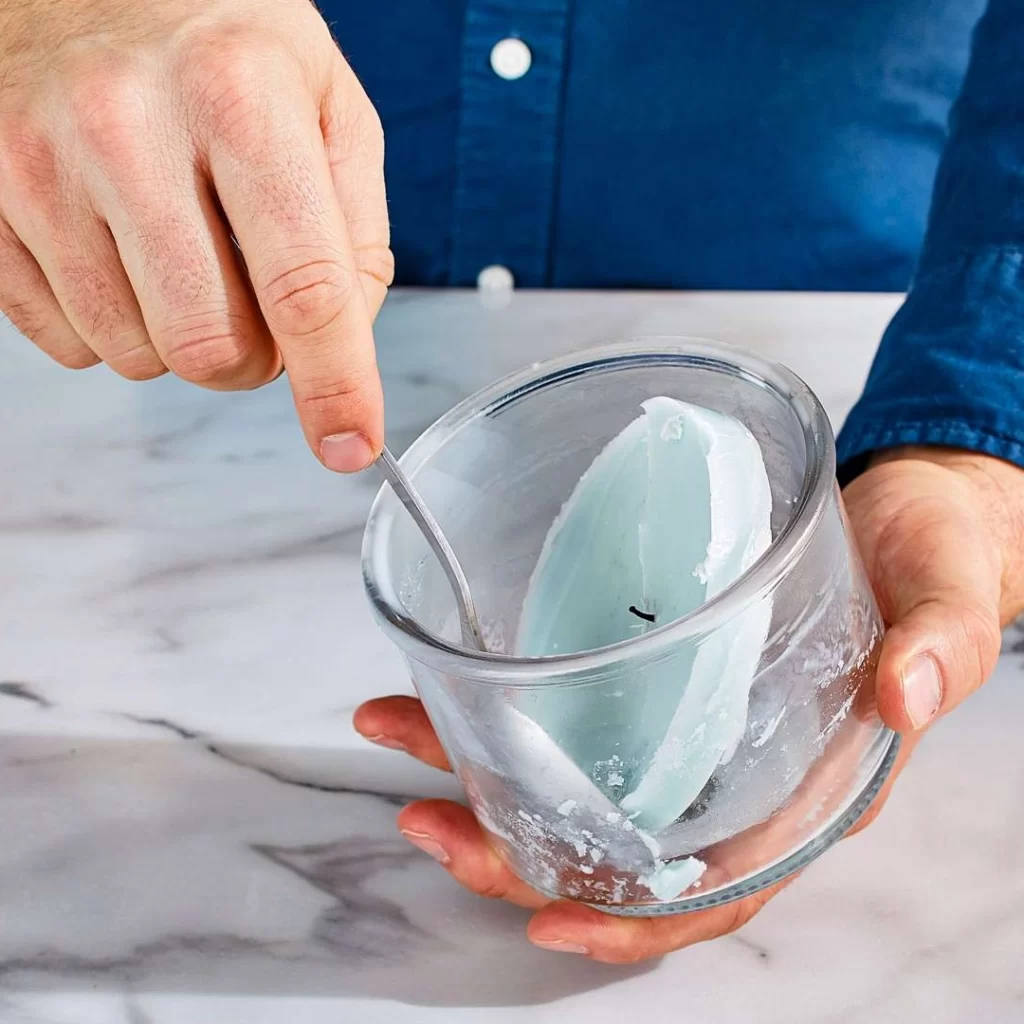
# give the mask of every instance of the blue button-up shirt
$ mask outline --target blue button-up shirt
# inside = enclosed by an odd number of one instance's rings
[[[913,289],[883,341],[866,390],[840,437],[840,457],[851,467],[870,450],[911,442],[961,445],[1024,461],[1024,0],[989,0],[967,0],[493,0],[396,0],[383,4],[322,0],[321,8],[384,122],[386,175],[399,283],[470,286],[487,265],[506,266],[519,286],[873,290]]]

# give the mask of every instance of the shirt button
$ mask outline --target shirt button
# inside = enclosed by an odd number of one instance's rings
[[[501,40],[495,44],[491,51],[490,62],[493,71],[504,80],[515,80],[524,76],[530,68],[532,63],[532,55],[528,46],[520,38],[510,37]]]
[[[514,278],[510,270],[502,265],[490,265],[483,268],[479,273],[477,279],[477,287],[482,291],[490,292],[511,291],[514,286]]]

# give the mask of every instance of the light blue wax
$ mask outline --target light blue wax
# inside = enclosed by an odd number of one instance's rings
[[[643,413],[608,444],[578,483],[549,532],[528,587],[517,637],[517,653],[530,656],[573,653],[611,645],[662,627],[695,610],[741,576],[770,545],[771,493],[759,444],[746,427],[732,417],[664,396],[643,403]],[[697,796],[719,764],[731,757],[745,729],[749,693],[770,619],[770,599],[763,598],[705,638],[683,638],[656,664],[638,659],[616,677],[582,689],[539,689],[527,695],[520,707],[642,828],[655,832],[677,819]]]

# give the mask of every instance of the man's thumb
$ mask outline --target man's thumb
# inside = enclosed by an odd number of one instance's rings
[[[967,529],[957,530],[952,520],[935,529],[907,534],[904,549],[892,559],[879,588],[884,613],[891,626],[884,641],[878,669],[876,690],[879,712],[888,726],[902,732],[924,728],[939,714],[949,710],[982,685],[995,666],[1001,643],[999,610],[1000,574],[991,549],[974,524],[959,524]],[[930,537],[926,552],[911,552],[922,536]]]

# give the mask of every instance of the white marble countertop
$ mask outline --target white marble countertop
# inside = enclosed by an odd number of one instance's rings
[[[1024,638],[1012,633],[995,679],[925,740],[878,823],[828,853],[740,934],[627,970],[537,951],[525,941],[523,912],[470,897],[395,833],[393,818],[404,797],[452,792],[452,781],[357,739],[348,718],[360,699],[409,687],[399,660],[372,623],[357,573],[360,533],[377,478],[341,479],[322,471],[304,449],[284,381],[253,394],[219,396],[167,378],[135,386],[101,369],[74,375],[51,365],[7,326],[0,328],[0,1020],[4,1024],[372,1024],[391,1021],[592,1024],[622,1021],[631,1011],[676,1024],[695,1022],[1024,1021],[1024,763],[1017,737],[1024,714]],[[561,351],[643,334],[703,334],[738,343],[787,362],[810,383],[838,422],[851,405],[897,297],[697,294],[518,294],[507,309],[486,309],[474,293],[402,293],[389,299],[378,330],[392,441],[400,448],[455,400],[501,373]]]

